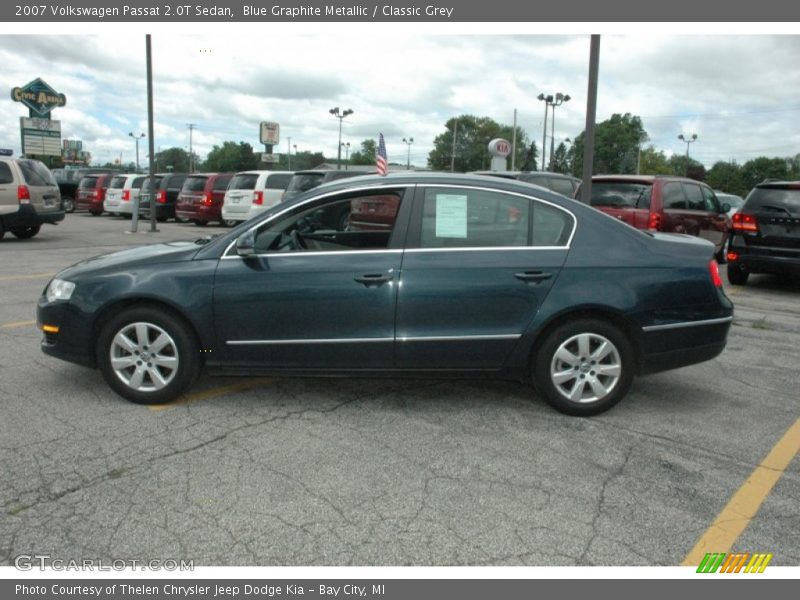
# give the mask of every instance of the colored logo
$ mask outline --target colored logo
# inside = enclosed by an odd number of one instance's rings
[[[30,109],[32,117],[38,116],[48,119],[51,109],[66,105],[66,96],[57,92],[41,79],[38,78],[21,87],[14,87],[11,92],[11,97],[14,101],[21,102]]]
[[[733,553],[729,554],[723,553],[706,553],[704,557],[697,568],[697,573],[763,573],[773,556],[773,553]]]

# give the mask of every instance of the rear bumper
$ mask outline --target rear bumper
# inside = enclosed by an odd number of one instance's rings
[[[74,198],[74,205],[77,210],[87,210],[91,212],[103,212],[104,208],[104,202],[99,200],[93,199],[88,200],[84,199]]]
[[[640,374],[649,374],[683,367],[713,359],[724,350],[727,340],[727,336],[733,319],[731,310],[730,315],[711,319],[644,328],[641,339],[642,353],[640,368]]]
[[[54,224],[61,221],[65,218],[65,211],[61,209],[45,212],[38,212],[34,206],[21,204],[17,212],[2,215],[3,224],[5,228],[9,229],[17,227],[26,227],[37,226],[43,224]]]
[[[176,208],[175,215],[180,218],[189,220],[210,221],[216,221],[221,219],[221,211],[220,206],[213,206],[197,205],[189,209],[185,209]]]
[[[788,274],[800,275],[800,245],[796,248],[762,246],[746,245],[739,236],[734,236],[731,241],[729,251],[738,255],[736,259],[729,259],[729,267],[737,266],[753,273]]]

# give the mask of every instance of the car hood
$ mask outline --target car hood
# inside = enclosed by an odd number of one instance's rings
[[[190,241],[175,241],[177,242],[162,243],[147,245],[114,252],[87,259],[69,267],[58,274],[59,278],[70,279],[89,273],[94,273],[105,270],[122,271],[141,265],[154,265],[164,263],[191,260],[202,246]]]

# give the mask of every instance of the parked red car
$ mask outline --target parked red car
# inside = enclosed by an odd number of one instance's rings
[[[177,198],[175,214],[178,220],[190,220],[197,225],[204,226],[211,221],[222,222],[221,210],[226,189],[234,173],[197,173],[188,175]]]
[[[102,214],[104,210],[104,203],[106,191],[111,180],[114,176],[113,172],[103,174],[93,174],[85,175],[80,181],[77,188],[74,200],[74,205],[76,210],[88,210],[91,214],[96,216]]]
[[[672,233],[683,233],[707,239],[714,244],[717,261],[721,263],[725,261],[725,249],[730,228],[730,221],[726,214],[730,206],[719,201],[711,188],[703,183],[691,179],[671,176],[621,175],[600,175],[592,178],[591,205],[596,208],[639,229]],[[580,187],[576,192],[575,198],[580,198]]]

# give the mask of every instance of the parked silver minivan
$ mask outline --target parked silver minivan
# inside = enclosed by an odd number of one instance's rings
[[[0,239],[8,231],[21,239],[31,238],[39,232],[41,224],[48,223],[54,224],[64,219],[65,216],[57,183],[50,171],[42,162],[33,159],[0,157]]]

